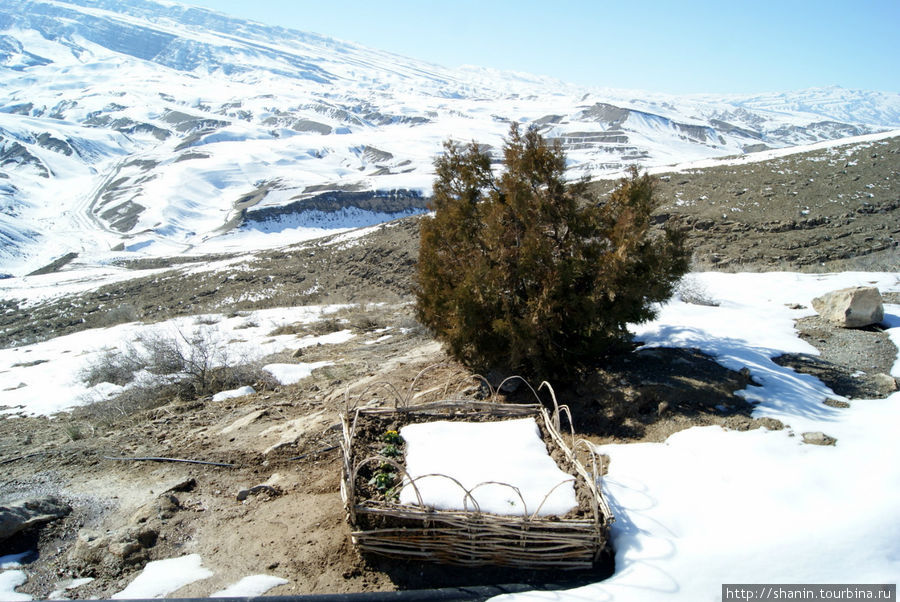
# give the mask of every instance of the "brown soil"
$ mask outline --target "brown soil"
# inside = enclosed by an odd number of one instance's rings
[[[338,414],[342,410],[345,385],[359,391],[379,379],[392,383],[403,393],[422,368],[447,359],[426,335],[412,333],[386,350],[348,343],[326,352],[345,357],[344,365],[320,370],[299,384],[222,403],[175,401],[115,422],[98,422],[88,409],[54,419],[19,417],[0,419],[1,461],[5,462],[0,502],[49,493],[62,496],[75,508],[70,517],[0,545],[0,554],[37,548],[41,556],[26,566],[30,579],[20,590],[44,598],[63,577],[97,576],[97,580],[73,592],[77,597],[108,596],[124,588],[146,561],[197,552],[215,576],[177,591],[179,597],[208,595],[248,575],[266,573],[290,580],[269,594],[325,593],[522,582],[532,587],[569,586],[602,578],[613,569],[608,560],[589,573],[529,572],[488,568],[476,571],[360,557],[350,544],[348,527],[338,491],[340,474]],[[698,352],[660,349],[633,353],[628,362],[598,370],[593,380],[577,388],[557,387],[558,398],[572,407],[577,434],[595,442],[660,441],[689,426],[717,424],[730,429],[782,428],[776,421],[751,419],[752,407],[733,393],[747,385],[747,376],[726,370]],[[144,528],[156,532],[156,542],[128,562],[103,566],[86,562],[75,553],[79,531],[110,532],[126,540]],[[458,383],[467,373],[450,361],[446,368],[424,374],[416,389],[432,393],[416,399],[422,401],[439,397],[448,382]],[[234,464],[232,468],[181,463],[109,460],[113,457],[173,457]],[[519,401],[532,395],[520,389],[500,399]],[[262,484],[270,485],[240,501],[238,493]],[[185,491],[169,491],[192,478],[197,484]],[[85,436],[72,441],[70,426],[79,425]],[[386,368],[375,373],[367,368],[378,360]]]
[[[793,155],[765,162],[661,174],[656,191],[663,204],[657,213],[658,221],[687,229],[696,269],[739,271],[789,270],[794,271],[896,270],[900,261],[900,136],[875,142]],[[602,194],[612,190],[614,182],[600,181],[594,185],[597,192]]]
[[[611,570],[609,563],[588,576],[463,570],[360,557],[352,547],[339,494],[338,417],[348,385],[355,391],[385,380],[404,392],[423,367],[445,361],[445,367],[427,373],[417,382],[418,402],[437,397],[470,375],[447,358],[414,319],[409,305],[419,220],[412,218],[393,223],[350,245],[325,240],[254,255],[243,270],[188,272],[200,264],[173,259],[168,269],[150,274],[134,264],[136,279],[27,308],[17,299],[0,300],[0,336],[8,347],[86,328],[139,319],[150,321],[181,315],[320,303],[385,303],[352,307],[343,315],[360,335],[345,345],[304,348],[302,361],[340,360],[297,384],[230,401],[162,399],[159,407],[122,416],[88,407],[50,419],[7,415],[0,419],[0,503],[38,495],[59,495],[74,508],[68,517],[0,544],[0,554],[37,549],[38,556],[25,565],[30,580],[19,590],[44,598],[66,577],[96,576],[97,580],[70,593],[73,597],[109,596],[125,587],[147,561],[198,552],[215,576],[174,592],[179,597],[208,595],[249,575],[265,573],[289,580],[269,595],[374,591],[484,583],[527,583],[534,587],[596,580]],[[659,192],[685,202],[667,204],[659,216],[691,226],[696,265],[743,269],[818,269],[848,265],[896,270],[899,138],[843,154],[823,153],[750,166],[671,175]],[[729,429],[781,428],[777,421],[752,419],[752,407],[734,393],[750,383],[748,373],[731,372],[697,351],[656,349],[632,353],[596,370],[580,384],[554,383],[559,401],[571,406],[577,434],[597,443],[665,440],[669,435],[694,425],[720,425]],[[781,358],[788,366],[811,372],[851,398],[886,395],[887,381],[877,378],[898,352],[878,329],[842,331],[808,318],[797,326],[822,355]],[[161,456],[229,463],[232,467],[180,463],[107,459]],[[87,538],[92,532],[111,541],[99,559]],[[393,338],[372,346],[359,343],[377,338],[376,328],[393,326]],[[522,386],[504,400],[531,402]],[[265,483],[241,500],[237,494]],[[381,387],[382,404],[391,401]]]

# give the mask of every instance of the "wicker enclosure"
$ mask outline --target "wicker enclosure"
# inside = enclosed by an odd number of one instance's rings
[[[353,543],[363,552],[402,559],[411,559],[466,566],[492,565],[532,569],[587,569],[592,567],[607,543],[612,514],[600,491],[601,460],[588,442],[575,439],[568,408],[557,404],[552,389],[544,382],[553,400],[552,413],[539,403],[529,405],[500,403],[459,398],[414,405],[409,404],[411,393],[405,397],[396,393],[394,407],[353,407],[348,397],[347,410],[341,415],[343,428],[341,493],[350,526]],[[558,466],[571,476],[578,494],[579,509],[564,516],[537,516],[540,508],[528,509],[520,515],[498,515],[481,511],[473,493],[478,486],[468,490],[448,475],[424,475],[428,477],[446,477],[456,482],[466,503],[465,510],[439,510],[424,504],[416,483],[397,459],[368,453],[357,445],[357,437],[363,424],[411,424],[439,420],[488,421],[534,417]],[[402,477],[402,487],[413,487],[418,504],[400,504],[396,495],[374,495],[359,473],[373,470],[372,465],[388,466]],[[560,418],[568,418],[570,443],[566,442],[560,431]],[[497,399],[493,389],[489,399]],[[519,490],[507,484],[520,496]]]

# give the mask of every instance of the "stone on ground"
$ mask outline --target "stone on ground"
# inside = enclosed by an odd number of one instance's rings
[[[858,328],[876,324],[882,321],[884,317],[883,302],[879,290],[874,287],[851,287],[830,292],[812,300],[813,308],[824,318],[844,328]]]

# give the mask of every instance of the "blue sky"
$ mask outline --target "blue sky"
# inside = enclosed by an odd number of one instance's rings
[[[833,85],[849,88],[900,92],[900,0],[809,1],[791,0],[640,0],[624,1],[529,0],[507,1],[473,0],[428,1],[284,0],[182,0],[187,4],[200,5],[241,17],[325,35],[451,67],[470,64],[548,75],[582,85],[678,93],[749,93],[782,91]]]

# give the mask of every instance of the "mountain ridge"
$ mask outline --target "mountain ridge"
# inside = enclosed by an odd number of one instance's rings
[[[297,206],[297,201],[330,191],[383,192],[405,190],[426,194],[433,178],[432,162],[446,139],[477,140],[498,153],[511,121],[538,127],[544,136],[561,141],[568,155],[570,176],[597,178],[636,164],[646,168],[859,135],[900,127],[900,95],[833,88],[732,97],[689,96],[582,88],[543,77],[472,67],[450,69],[314,34],[237,19],[210,10],[148,0],[9,0],[0,7],[0,249],[0,271],[23,274],[71,251],[109,262],[122,253],[155,255],[216,250],[246,243],[248,234],[259,233],[253,244],[268,244],[260,221],[244,220],[247,196],[254,198],[253,211]],[[310,237],[321,223],[299,215],[289,220]]]

